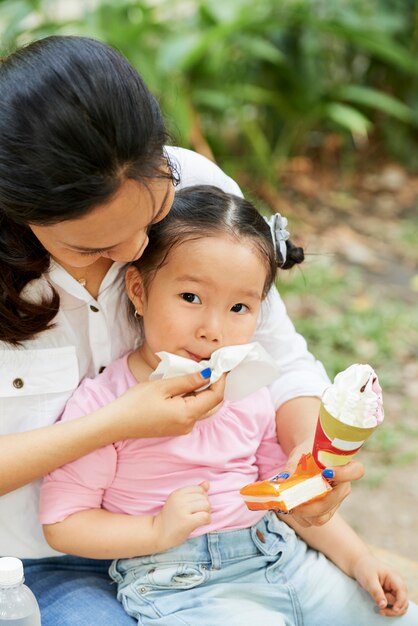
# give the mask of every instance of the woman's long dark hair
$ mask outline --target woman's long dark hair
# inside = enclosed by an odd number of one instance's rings
[[[266,278],[263,292],[265,296],[275,280],[278,267],[282,269],[289,269],[304,260],[303,249],[294,245],[290,240],[286,241],[287,254],[284,264],[279,246],[274,244],[269,226],[252,203],[241,197],[226,193],[217,187],[206,185],[199,185],[185,188],[176,193],[172,208],[163,220],[151,226],[148,233],[149,243],[140,259],[132,264],[139,269],[146,289],[150,283],[156,271],[165,263],[170,250],[184,241],[225,234],[244,242],[246,241],[253,246],[266,268]]]
[[[0,340],[16,344],[31,338],[48,327],[58,311],[60,297],[55,293],[38,303],[26,301],[21,292],[30,281],[39,277],[48,267],[50,258],[27,224],[46,225],[80,217],[97,205],[106,201],[117,191],[123,180],[129,178],[145,183],[150,179],[163,176],[170,177],[163,149],[167,137],[159,106],[137,73],[122,55],[102,42],[83,37],[57,36],[42,39],[14,52],[0,62]]]

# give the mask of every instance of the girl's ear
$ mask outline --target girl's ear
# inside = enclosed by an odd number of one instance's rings
[[[126,290],[129,298],[134,306],[139,315],[143,315],[144,308],[145,302],[145,294],[143,281],[140,272],[137,268],[133,266],[129,266],[126,272],[125,279]]]

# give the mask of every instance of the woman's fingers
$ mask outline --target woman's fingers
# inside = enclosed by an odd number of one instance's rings
[[[341,503],[349,494],[351,490],[351,483],[342,483],[338,485],[324,497],[313,502],[300,505],[294,508],[292,513],[295,520],[303,526],[306,527],[313,525],[320,526],[329,521]]]
[[[209,412],[223,401],[225,382],[225,375],[215,383],[208,388],[191,396],[183,398],[186,406],[185,411],[191,416],[197,420],[206,418]]]
[[[364,468],[363,464],[358,461],[350,461],[349,463],[343,466],[334,467],[326,468],[323,473],[326,478],[330,478],[330,481],[332,485],[346,482],[350,482],[354,480],[358,480],[362,478],[364,474]],[[332,473],[332,476],[329,475]]]
[[[188,416],[197,419],[201,419],[205,417],[208,412],[223,401],[225,382],[225,375],[206,389],[198,391],[203,386],[208,383],[211,373],[210,367],[200,372],[174,377],[158,382],[162,385],[164,394],[168,398],[181,398],[184,404],[182,410],[185,410]]]
[[[225,375],[207,389],[193,393],[194,389],[200,389],[205,383],[205,378],[199,372],[191,374],[144,383],[139,383],[128,390],[112,403],[119,406],[119,419],[112,422],[115,434],[115,440],[137,437],[152,437],[175,436],[187,434],[192,430],[196,421],[207,417],[223,400],[225,381]]]
[[[208,384],[211,374],[211,368],[206,368],[199,372],[192,373],[165,379],[160,382],[167,395],[172,397],[173,396],[184,395],[193,391],[195,391]]]
[[[344,499],[348,496],[351,491],[351,481],[360,479],[364,474],[364,467],[359,461],[352,461],[344,466],[326,468],[323,472],[323,476],[328,479],[333,488],[327,495],[322,498],[310,503],[302,504],[294,508],[292,512],[293,517],[302,527],[308,527],[313,525],[320,526],[329,521]],[[292,466],[292,461],[288,462],[279,477],[282,482],[288,478],[289,470]]]

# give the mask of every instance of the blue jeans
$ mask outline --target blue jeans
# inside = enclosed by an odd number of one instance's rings
[[[39,603],[41,612],[42,626],[134,626],[136,621],[129,617],[116,599],[116,585],[109,579],[108,570],[111,561],[101,561],[68,556],[41,559],[29,559],[23,560],[25,573],[25,583],[31,588]]]
[[[189,540],[180,546],[156,555],[115,561],[110,568],[111,577],[118,583],[118,597],[128,614],[134,617],[141,626],[253,626],[257,624],[272,626],[392,626],[418,626],[418,607],[412,603],[406,615],[396,618],[387,618],[375,613],[373,600],[355,581],[347,576],[322,555],[306,546],[285,523],[281,522],[273,513],[269,513],[255,526],[248,529],[209,534]]]

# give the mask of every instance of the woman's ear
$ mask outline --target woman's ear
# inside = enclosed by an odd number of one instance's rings
[[[137,268],[133,266],[129,266],[126,272],[125,279],[126,290],[129,298],[134,306],[139,315],[143,315],[144,308],[145,302],[145,293],[143,281],[140,272]]]

